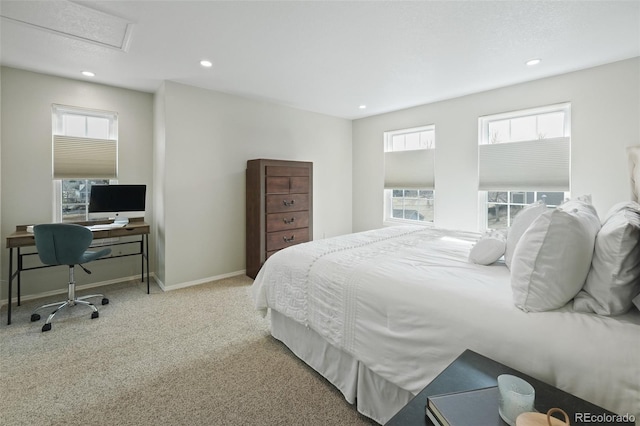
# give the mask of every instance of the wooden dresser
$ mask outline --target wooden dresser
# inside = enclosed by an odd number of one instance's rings
[[[259,159],[247,161],[246,180],[246,274],[253,279],[268,257],[279,250],[297,244],[312,240],[312,162],[307,162]]]

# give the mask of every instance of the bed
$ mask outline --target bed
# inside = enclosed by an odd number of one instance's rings
[[[575,311],[572,303],[543,312],[527,312],[515,306],[510,271],[502,260],[486,266],[469,262],[469,252],[482,235],[476,233],[417,226],[395,226],[300,244],[276,253],[267,260],[254,281],[251,290],[256,308],[271,316],[271,334],[340,390],[348,402],[355,404],[359,412],[383,425],[461,353],[468,348],[616,413],[633,415],[640,426],[640,311],[635,307],[620,315],[609,316]]]

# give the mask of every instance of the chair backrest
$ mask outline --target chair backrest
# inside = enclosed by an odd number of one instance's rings
[[[93,237],[92,231],[82,225],[71,224],[55,223],[53,224],[43,224],[34,226],[34,234],[36,246],[40,260],[45,264],[50,265],[73,265],[81,263],[82,257],[84,253],[91,244]]]

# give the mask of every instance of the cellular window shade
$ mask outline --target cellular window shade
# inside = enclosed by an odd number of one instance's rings
[[[570,187],[570,140],[568,137],[545,139],[497,144],[479,145],[479,190],[503,191],[510,190],[569,191]]]
[[[83,137],[75,137],[60,135],[54,135],[53,164],[53,178],[58,179],[95,178],[113,179],[117,178],[117,140],[95,139]]]
[[[385,189],[434,189],[434,149],[423,149],[421,150],[399,151],[385,152]]]

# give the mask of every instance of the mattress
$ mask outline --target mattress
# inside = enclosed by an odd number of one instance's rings
[[[480,235],[474,233],[423,227],[401,226],[359,233],[297,245],[274,254],[263,266],[252,287],[256,308],[264,311],[271,309],[318,334],[332,346],[347,354],[381,378],[412,394],[416,394],[464,350],[468,348],[616,413],[640,415],[640,313],[636,310],[622,316],[608,317],[574,312],[569,305],[554,311],[538,313],[526,313],[513,306],[508,269],[502,264],[483,266],[467,262],[470,248]]]

